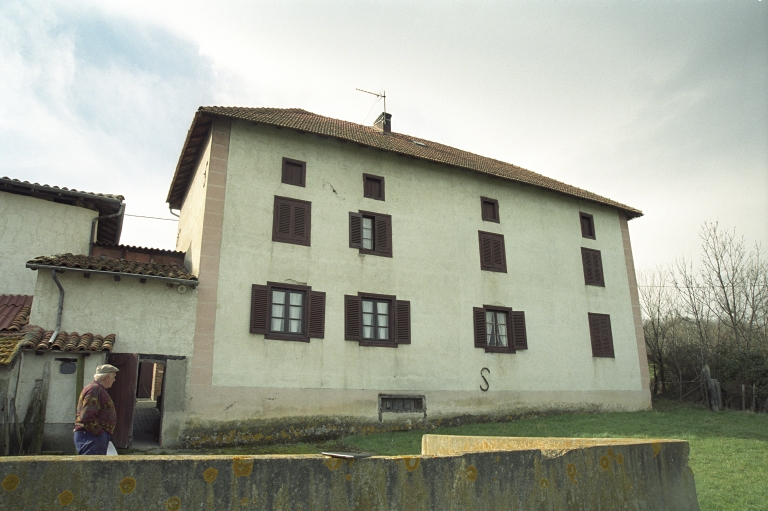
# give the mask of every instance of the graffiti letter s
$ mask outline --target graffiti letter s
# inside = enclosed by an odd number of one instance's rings
[[[485,377],[483,373],[485,370],[489,375],[490,373],[490,369],[483,367],[480,372],[481,376],[485,383],[485,389],[481,383],[480,387],[481,391],[488,391],[489,387],[490,386],[488,381]]]

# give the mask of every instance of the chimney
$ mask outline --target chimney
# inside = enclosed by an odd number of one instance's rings
[[[385,112],[379,115],[379,116],[374,123],[373,127],[384,133],[391,133],[391,119],[392,115]]]

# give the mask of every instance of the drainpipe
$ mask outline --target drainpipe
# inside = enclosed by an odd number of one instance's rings
[[[120,216],[124,213],[125,203],[121,203],[119,211],[116,213],[112,214],[93,218],[89,244],[89,256],[91,256],[93,250],[96,222],[102,219],[114,218]]]
[[[180,215],[173,212],[173,208],[169,207],[169,213],[178,218],[180,218]]]
[[[56,326],[54,332],[49,340],[49,344],[54,343],[58,335],[60,330],[63,307],[63,302],[65,293],[56,275],[56,271],[51,269],[51,274],[54,281],[58,287],[60,292],[57,314]]]

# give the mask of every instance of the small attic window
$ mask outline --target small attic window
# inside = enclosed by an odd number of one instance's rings
[[[419,146],[423,147],[427,147],[428,146],[424,143],[419,141],[413,140],[412,141],[413,143]]]

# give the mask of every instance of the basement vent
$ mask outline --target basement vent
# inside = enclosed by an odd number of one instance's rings
[[[426,401],[425,396],[403,395],[379,395],[379,419],[381,422],[382,413],[422,413],[426,421]]]

